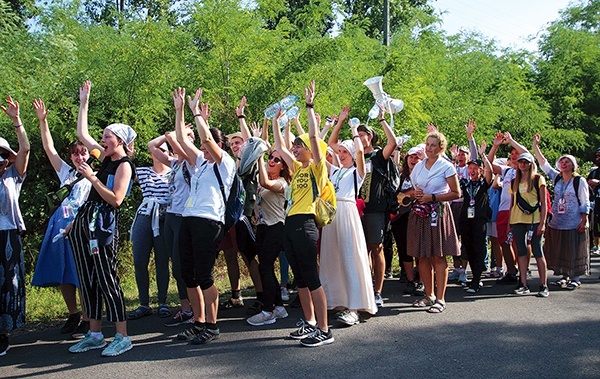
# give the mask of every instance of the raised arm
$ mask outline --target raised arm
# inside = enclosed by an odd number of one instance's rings
[[[59,172],[62,166],[63,161],[60,157],[55,148],[51,134],[48,126],[47,119],[47,111],[44,103],[40,98],[33,100],[33,106],[40,124],[40,134],[42,142],[43,147],[48,158],[52,166],[56,172]]]
[[[245,142],[246,141],[252,136],[246,122],[246,117],[244,113],[246,101],[246,97],[244,95],[241,99],[240,104],[236,109],[236,114],[239,121],[241,134],[242,134],[242,138]]]
[[[333,128],[328,140],[328,145],[333,149],[335,153],[338,153],[339,143],[339,135],[344,122],[347,120],[350,108],[350,106],[345,106],[340,113],[336,124],[334,124]]]
[[[528,149],[522,145],[512,138],[510,132],[505,132],[504,134],[504,138],[506,142],[516,149],[519,154],[525,153],[529,153]]]
[[[299,114],[291,120],[293,121],[297,131],[298,135],[304,134],[305,132],[299,120]]]
[[[20,110],[18,102],[13,100],[11,96],[7,96],[6,102],[7,106],[2,105],[0,107],[7,115],[11,119],[16,132],[19,146],[19,149],[16,156],[15,163],[14,163],[19,175],[23,176],[27,169],[30,151],[30,144],[25,130],[20,117]]]
[[[325,153],[320,151],[318,139],[318,128],[317,121],[314,110],[315,82],[313,79],[308,87],[305,88],[305,97],[307,109],[308,116],[308,120],[309,132],[308,132],[311,148],[312,155],[315,165],[319,164]]]
[[[394,151],[397,146],[396,138],[393,130],[384,118],[385,114],[385,110],[382,104],[378,102],[377,104],[379,108],[379,114],[378,119],[386,135],[388,141],[386,145],[383,149],[383,155],[384,159],[388,159],[392,155]]]
[[[79,93],[80,103],[77,122],[77,138],[87,147],[88,151],[92,151],[94,149],[98,149],[101,153],[100,161],[104,158],[104,149],[97,141],[93,139],[89,133],[88,124],[88,106],[91,89],[91,83],[89,80],[84,82],[83,86],[79,88]]]
[[[264,188],[277,193],[284,193],[284,186],[277,179],[273,180],[268,178],[268,175],[264,159],[264,153],[260,157],[258,166],[259,170],[259,184]]]
[[[484,177],[487,183],[491,184],[493,176],[493,169],[490,162],[485,153],[486,149],[486,142],[482,141],[478,151],[484,164]]]
[[[492,169],[494,174],[496,174],[500,175],[502,172],[502,167],[494,162],[497,150],[504,142],[504,134],[500,132],[499,132],[495,134],[492,146],[489,152],[488,153],[487,157],[490,162],[492,162]]]
[[[185,93],[185,88],[176,88],[172,94],[174,105],[176,112],[175,129],[177,142],[178,142],[188,158],[187,159],[189,163],[195,166],[197,158],[200,154],[200,151],[187,136],[184,119]]]
[[[331,122],[329,118],[326,118],[326,121],[322,130],[320,131],[319,136],[321,139],[325,140],[325,136],[326,137],[328,132],[331,128],[331,127],[335,125],[337,117],[336,116],[332,116],[334,117],[331,117]]]
[[[166,135],[160,135],[147,143],[147,146],[151,155],[157,158],[161,163],[170,167],[171,161],[174,158],[167,153],[169,152],[164,152],[159,148],[163,143],[167,142]]]
[[[537,133],[533,138],[533,151],[538,162],[540,166],[540,167],[544,167],[547,163],[547,160],[542,153],[539,147],[539,143],[541,139],[541,137],[539,133]]]
[[[465,128],[468,140],[469,148],[471,157],[476,157],[478,152],[478,149],[476,143],[474,139],[474,130],[476,129],[476,125],[474,120],[470,118]]]
[[[356,151],[356,166],[358,174],[361,179],[365,177],[366,171],[366,166],[364,156],[364,149],[358,133],[358,125],[350,125],[351,130],[352,134],[352,140],[354,144]]]
[[[293,171],[294,169],[294,158],[289,149],[283,137],[280,129],[278,125],[279,118],[281,117],[281,109],[273,120],[272,126],[273,130],[274,142],[275,149],[279,152],[281,156],[284,160],[289,168]]]
[[[190,109],[193,113],[201,143],[205,148],[215,162],[219,165],[221,162],[223,151],[214,139],[211,134],[207,123],[204,116],[208,116],[209,112],[208,104],[200,104],[200,100],[202,93],[202,89],[199,87],[192,99],[188,94],[188,104]]]

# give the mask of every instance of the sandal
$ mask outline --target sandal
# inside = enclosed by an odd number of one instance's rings
[[[426,311],[429,313],[442,313],[446,308],[446,303],[440,300],[436,300],[434,304]]]
[[[227,301],[220,303],[219,307],[221,310],[225,310],[237,308],[242,308],[244,307],[244,303],[242,298],[240,297],[238,298],[229,298]]]
[[[158,308],[158,313],[159,317],[164,318],[171,317],[172,314],[171,313],[169,306],[166,304],[160,304]]]
[[[570,280],[566,277],[564,277],[559,280],[551,283],[552,285],[557,286],[561,288],[567,288],[570,282]]]
[[[146,316],[152,315],[152,310],[149,306],[140,305],[137,309],[128,313],[127,317],[130,321],[131,320],[139,319]]]
[[[576,281],[571,281],[566,287],[567,290],[575,290],[581,287],[581,283]]]
[[[414,307],[421,308],[425,307],[432,306],[434,305],[436,301],[435,297],[424,296],[424,297],[412,303],[413,308]]]

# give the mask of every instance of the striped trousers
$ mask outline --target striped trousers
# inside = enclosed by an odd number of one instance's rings
[[[86,202],[79,210],[70,232],[69,237],[75,260],[80,281],[84,310],[91,319],[102,320],[103,303],[105,303],[107,320],[111,322],[117,322],[126,321],[126,311],[123,293],[117,272],[118,228],[118,214],[116,220],[115,235],[111,244],[104,246],[98,246],[98,253],[93,255],[90,246],[91,233],[89,226],[96,204],[92,202]]]

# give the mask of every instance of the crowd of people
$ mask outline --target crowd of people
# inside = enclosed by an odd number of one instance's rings
[[[253,326],[272,324],[286,316],[288,264],[292,271],[304,317],[288,336],[311,348],[335,342],[327,313],[333,311],[335,321],[348,326],[359,324],[365,315],[373,316],[384,303],[384,279],[391,273],[391,253],[384,248],[394,239],[405,285],[404,294],[418,296],[412,306],[434,314],[445,312],[447,282],[457,281],[469,296],[483,290],[482,277],[496,278],[498,284],[513,284],[515,295],[529,295],[530,255],[536,260],[540,286],[536,296],[549,297],[548,269],[560,278],[550,284],[571,290],[581,287],[581,277],[590,273],[590,251],[596,251],[600,230],[600,170],[592,170],[587,181],[577,173],[578,163],[573,155],[562,155],[553,167],[540,150],[540,134],[533,138],[531,153],[507,132],[496,134],[488,152],[485,141],[475,142],[476,124],[470,119],[464,129],[470,146],[448,147],[447,137],[430,123],[425,141],[403,153],[403,143],[386,120],[386,107],[379,103],[378,121],[386,138],[380,142],[376,130],[349,117],[351,107],[345,107],[321,127],[321,117],[315,111],[316,84],[311,81],[304,94],[308,125],[306,133],[296,115],[289,121],[283,103],[272,120],[266,119],[262,126],[246,124],[245,97],[236,109],[240,131],[227,136],[209,124],[210,109],[202,100],[202,88],[186,98],[186,89],[176,88],[172,94],[175,117],[174,129],[147,142],[153,166],[137,167],[133,164],[135,132],[128,124],[108,124],[99,143],[89,134],[87,113],[92,82],[86,81],[79,90],[78,140],[69,146],[70,164],[64,161],[54,147],[43,100],[32,101],[39,123],[43,148],[62,185],[71,190],[49,219],[32,280],[32,286],[59,286],[70,316],[59,332],[82,338],[68,349],[73,354],[101,348],[103,356],[118,356],[134,347],[127,331],[127,321],[151,315],[149,264],[153,251],[158,299],[157,315],[165,318],[165,326],[182,328],[175,338],[199,345],[219,339],[218,312],[244,306],[239,283],[238,252],[250,271],[257,297],[245,322]],[[1,108],[13,123],[19,144],[17,153],[0,137],[0,168],[2,172],[0,225],[1,263],[0,356],[9,350],[8,333],[25,323],[25,271],[20,233],[25,227],[18,203],[31,149],[19,112],[19,104],[9,96]],[[119,245],[119,208],[136,182],[144,194],[130,229],[139,306],[127,313],[117,268]],[[231,287],[231,297],[221,304],[213,276],[217,255],[224,251]],[[321,194],[329,184],[335,191],[336,215],[326,226],[319,227]],[[166,299],[171,272],[176,282],[180,308],[174,316]],[[116,334],[108,345],[102,331],[102,317],[115,324]],[[495,157],[503,144],[511,148],[509,159]],[[555,188],[551,197],[545,177],[537,173],[537,162]],[[195,124],[185,123],[186,101]],[[339,140],[344,127],[349,128],[350,139]],[[101,162],[98,172],[90,166],[95,156]],[[600,148],[595,156],[600,163]],[[468,282],[468,265],[472,276]]]

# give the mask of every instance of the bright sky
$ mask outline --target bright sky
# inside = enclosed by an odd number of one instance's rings
[[[573,1],[565,0],[433,0],[431,3],[438,12],[446,12],[442,15],[443,23],[441,27],[449,35],[456,34],[460,31],[480,31],[485,37],[495,39],[501,47],[510,47],[534,51],[538,49],[536,41],[527,41],[531,37],[535,37],[548,26],[550,22],[559,18],[559,11],[565,9]],[[577,5],[580,0],[574,0]]]

